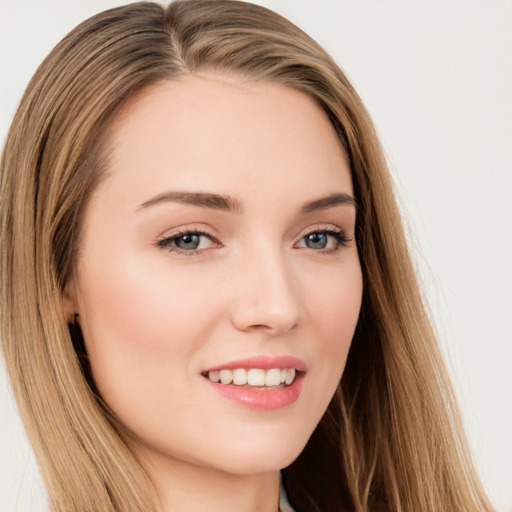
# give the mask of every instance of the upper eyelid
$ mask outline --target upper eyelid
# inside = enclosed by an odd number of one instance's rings
[[[205,236],[213,240],[216,240],[216,237],[212,234],[202,230],[185,230],[181,231],[167,235],[165,235],[158,237],[157,242],[175,239],[188,235],[192,235]]]
[[[311,233],[316,232],[322,232],[329,231],[342,232],[349,236],[354,230],[350,227],[346,228],[336,224],[327,222],[325,223],[319,223],[311,225],[307,227],[300,231],[299,239]]]
[[[162,237],[161,237],[156,241],[155,246],[160,249],[164,250],[168,250],[168,252],[175,252],[184,256],[195,256],[205,255],[207,251],[213,248],[217,248],[222,245],[213,235],[199,230],[186,230]],[[173,241],[189,234],[195,234],[201,236],[206,236],[211,242],[213,247],[192,249],[184,249],[172,244]]]
[[[298,243],[305,239],[309,235],[315,233],[323,233],[338,239],[340,243],[348,242],[353,240],[353,236],[350,235],[345,229],[341,228],[324,228],[320,229],[316,229],[310,230],[306,232],[300,237],[298,239],[296,243]]]
[[[155,238],[157,242],[164,239],[175,238],[188,234],[199,234],[208,236],[212,238],[216,237],[213,230],[209,228],[202,224],[193,224],[192,227],[183,227],[168,229],[164,231]]]
[[[181,229],[173,233],[167,234],[160,236],[154,241],[154,245],[158,248],[164,249],[172,247],[172,242],[177,239],[183,236],[194,234],[207,237],[212,243],[212,244],[217,246],[222,245],[216,237],[212,234],[204,230],[195,228],[197,229]],[[206,249],[198,249],[186,251],[174,245],[175,250],[178,251],[187,252],[191,254],[195,252],[201,252]]]

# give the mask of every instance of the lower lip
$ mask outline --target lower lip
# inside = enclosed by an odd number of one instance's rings
[[[249,408],[265,410],[273,410],[282,408],[291,404],[297,400],[301,392],[303,373],[298,373],[291,385],[280,388],[269,389],[259,388],[247,388],[231,384],[227,385],[216,383],[207,379],[207,383],[218,393],[223,397],[238,403]]]

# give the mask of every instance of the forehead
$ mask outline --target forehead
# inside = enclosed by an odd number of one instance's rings
[[[334,129],[322,109],[309,97],[298,91],[271,81],[248,81],[239,77],[211,73],[196,75],[186,75],[177,80],[167,81],[151,87],[129,101],[113,122],[110,132],[110,155],[109,174],[116,180],[128,181],[147,196],[160,193],[166,188],[192,190],[206,188],[211,192],[238,194],[256,187],[262,180],[269,187],[298,191],[306,186],[328,189],[339,184],[350,192],[351,182],[345,155]],[[330,190],[318,190],[319,194]]]

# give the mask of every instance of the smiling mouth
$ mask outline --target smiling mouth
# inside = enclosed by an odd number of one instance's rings
[[[277,388],[289,386],[293,383],[298,373],[295,368],[273,368],[269,369],[251,368],[249,369],[241,368],[235,369],[222,369],[203,373],[203,376],[215,383],[219,383],[225,385],[232,385],[249,388]]]

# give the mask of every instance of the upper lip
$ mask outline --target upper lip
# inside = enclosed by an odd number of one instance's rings
[[[253,368],[263,369],[284,368],[294,368],[299,371],[303,372],[307,370],[307,366],[305,362],[297,357],[289,356],[269,356],[261,355],[227,362],[216,365],[205,370],[205,372],[216,371],[224,369]]]

